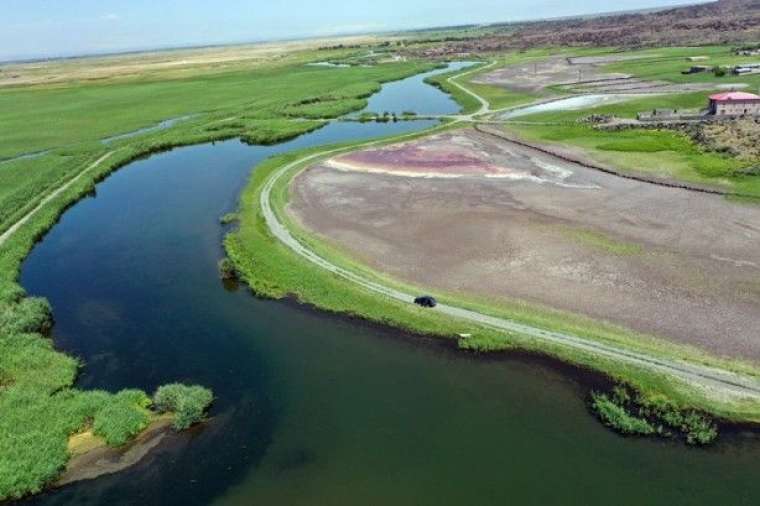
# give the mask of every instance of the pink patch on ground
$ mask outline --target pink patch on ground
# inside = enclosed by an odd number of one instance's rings
[[[447,135],[429,139],[423,143],[410,143],[350,153],[336,158],[337,165],[354,167],[358,170],[380,170],[389,172],[452,175],[498,175],[511,172],[507,169],[490,163],[484,160],[481,154],[475,152],[467,147],[453,144],[451,136]]]

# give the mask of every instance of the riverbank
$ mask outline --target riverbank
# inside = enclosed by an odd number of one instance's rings
[[[139,434],[130,442],[122,447],[116,448],[111,447],[101,438],[97,436],[90,430],[73,435],[69,439],[67,447],[71,457],[67,463],[65,469],[52,485],[53,488],[61,487],[75,482],[94,479],[109,474],[120,472],[136,464],[145,457],[148,453],[159,445],[171,430],[174,416],[168,415],[159,415]]]

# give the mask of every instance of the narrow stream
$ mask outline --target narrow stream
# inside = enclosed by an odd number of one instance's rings
[[[219,217],[233,209],[253,166],[271,155],[305,147],[429,128],[432,122],[362,123],[337,122],[277,146],[247,146],[235,140],[181,148],[134,162],[97,186],[97,195],[75,204],[29,256],[22,269],[22,283],[30,294],[48,297],[54,309],[56,346],[85,360],[78,386],[113,390],[133,386],[151,391],[169,381],[197,382],[213,388],[216,396],[210,423],[174,437],[140,464],[126,471],[28,499],[27,504],[62,505],[129,504],[152,505],[445,505],[595,505],[758,504],[760,445],[752,433],[731,433],[710,449],[691,449],[674,442],[622,438],[606,430],[588,414],[584,403],[589,384],[576,372],[538,359],[471,355],[453,350],[445,343],[310,309],[292,302],[257,299],[245,289],[226,288],[218,279],[216,261],[222,256]],[[452,100],[416,77],[386,86],[373,100],[398,110],[449,113],[459,110]],[[408,85],[414,94],[397,93],[392,101],[383,94]]]

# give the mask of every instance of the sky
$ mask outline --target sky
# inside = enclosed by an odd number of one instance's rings
[[[65,56],[191,45],[204,45],[311,37],[447,25],[512,21],[644,8],[663,7],[692,3],[698,0],[582,0],[237,0],[0,0],[0,61],[47,57]]]

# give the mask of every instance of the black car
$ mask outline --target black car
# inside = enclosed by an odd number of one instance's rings
[[[432,308],[436,306],[437,302],[435,298],[429,295],[424,295],[415,298],[414,303],[420,306],[428,308]]]

